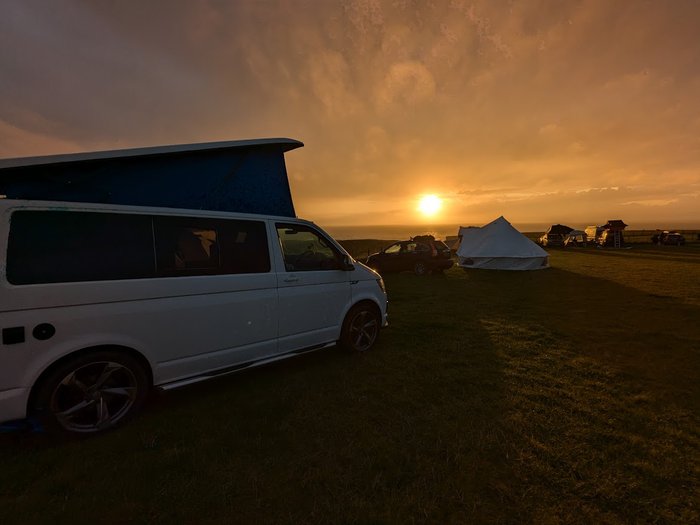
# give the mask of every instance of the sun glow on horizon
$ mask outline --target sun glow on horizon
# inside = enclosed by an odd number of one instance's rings
[[[442,207],[442,200],[435,195],[431,194],[420,197],[418,208],[417,208],[422,214],[426,216],[431,217],[435,215],[439,212]]]

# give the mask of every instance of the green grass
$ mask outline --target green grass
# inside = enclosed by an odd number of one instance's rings
[[[551,250],[551,269],[537,272],[499,272],[453,269],[440,276],[387,275],[391,324],[373,351],[356,356],[335,348],[155,397],[143,415],[126,427],[96,439],[58,443],[42,435],[4,435],[0,441],[0,509],[3,523],[65,522],[403,523],[687,523],[700,521],[700,245],[681,247],[636,247],[631,250]]]

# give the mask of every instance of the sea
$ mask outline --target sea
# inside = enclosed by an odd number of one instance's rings
[[[460,226],[471,226],[467,224],[458,225],[454,224],[426,225],[374,225],[352,226],[330,226],[319,224],[336,239],[344,240],[365,239],[396,240],[406,239],[419,235],[431,234],[438,239],[444,239],[449,236],[457,236]],[[513,224],[520,232],[530,232],[545,231],[550,225],[538,224]],[[473,224],[472,226],[482,226],[482,224]]]
[[[459,225],[455,224],[420,225],[387,225],[337,226],[318,224],[336,239],[343,240],[369,239],[390,240],[399,240],[421,235],[429,234],[438,239],[444,239],[450,236],[457,236],[460,226],[483,226],[483,224],[464,224]],[[658,229],[667,230],[700,229],[700,221],[679,221],[675,223],[667,221],[660,221],[656,223],[630,222],[627,230],[653,230]],[[553,223],[513,223],[514,228],[523,233],[541,233],[546,231]],[[594,221],[587,223],[572,223],[568,226],[582,229],[589,225],[604,224]]]

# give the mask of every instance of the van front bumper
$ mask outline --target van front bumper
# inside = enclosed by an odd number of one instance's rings
[[[22,419],[26,417],[27,402],[30,388],[13,388],[12,389],[0,390],[0,422],[4,422],[12,420]]]

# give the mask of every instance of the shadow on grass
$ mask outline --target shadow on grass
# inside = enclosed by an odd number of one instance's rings
[[[116,523],[135,519],[156,523],[215,521],[302,523],[624,522],[696,521],[700,430],[697,416],[698,332],[687,320],[699,318],[697,307],[577,273],[555,268],[540,272],[453,271],[420,279],[409,274],[388,275],[391,325],[375,350],[362,355],[331,349],[158,396],[139,419],[119,431],[91,440],[54,444],[48,441],[10,443],[0,452],[4,473],[0,486],[0,507],[22,522],[66,521],[70,517]]]
[[[409,276],[388,277],[389,292],[397,281],[406,302],[413,293],[439,312],[438,323],[446,334],[451,332],[447,327],[478,319],[489,336],[500,362],[499,394],[505,394],[502,428],[512,481],[503,484],[500,496],[518,511],[505,517],[506,522],[522,515],[528,521],[693,521],[699,518],[697,488],[700,469],[699,391],[700,355],[699,308],[673,298],[654,296],[634,288],[556,268],[541,272],[452,272],[448,280],[402,282]]]
[[[451,337],[440,337],[440,320],[424,317],[411,324],[396,304],[397,316],[375,350],[365,354],[348,354],[337,348],[158,396],[139,419],[123,429],[91,441],[17,446],[3,453],[4,476],[0,502],[10,515],[22,516],[22,521],[64,520],[71,514],[104,522],[104,505],[112,509],[107,521],[122,522],[139,515],[154,523],[211,520],[262,521],[280,523],[341,522],[386,523],[433,520],[458,523],[504,514],[498,488],[508,476],[500,418],[503,408],[498,358],[478,320],[463,324]],[[99,480],[89,472],[101,472]]]
[[[564,342],[581,357],[596,359],[602,365],[642,383],[648,388],[670,395],[669,400],[687,409],[700,412],[700,359],[700,308],[670,296],[655,294],[607,280],[556,268],[540,272],[531,272],[525,275],[515,272],[477,273],[473,270],[461,278],[470,284],[463,294],[474,299],[475,307],[471,309],[472,315],[492,315],[536,326]],[[460,309],[469,308],[469,302],[462,302]],[[460,292],[451,285],[453,295]]]
[[[575,249],[576,253],[581,255],[605,257],[615,258],[638,259],[644,259],[653,261],[666,260],[671,260],[675,262],[697,263],[700,262],[700,247],[696,246],[683,247],[665,246],[637,246],[633,245],[625,249],[587,247],[580,249]],[[556,251],[572,251],[568,249],[560,249]]]

